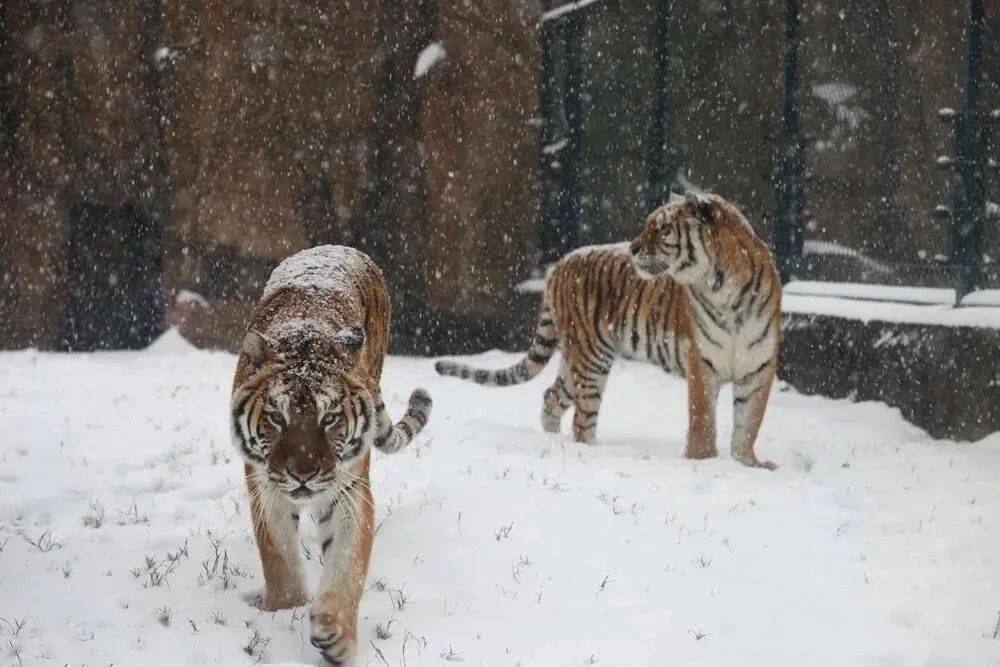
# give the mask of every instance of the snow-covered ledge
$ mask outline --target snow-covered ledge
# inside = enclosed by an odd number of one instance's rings
[[[1000,290],[982,291],[970,295],[955,309],[953,290],[875,285],[792,282],[784,289],[780,377],[802,392],[856,400],[878,400],[900,409],[904,417],[935,436],[974,441],[1000,429]]]
[[[868,322],[873,321],[948,326],[986,327],[1000,329],[1000,290],[983,290],[971,293],[962,300],[961,307],[955,308],[955,293],[953,289],[847,283],[792,281],[783,290],[783,313],[824,315]]]

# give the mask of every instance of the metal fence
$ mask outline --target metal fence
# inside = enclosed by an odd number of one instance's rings
[[[1000,109],[984,109],[983,82],[983,0],[963,0],[963,100],[958,110],[942,109],[939,116],[953,127],[954,156],[938,156],[936,163],[951,173],[951,201],[926,212],[942,221],[942,234],[947,236],[948,253],[924,263],[891,262],[904,281],[954,286],[957,306],[969,292],[1000,283],[1000,274],[984,253],[984,228],[989,220],[1000,217],[1000,206],[990,202],[989,189],[997,171],[997,160],[990,153],[990,135],[1000,124]],[[580,0],[553,7],[553,0],[543,0],[540,27],[541,51],[541,85],[540,260],[547,264],[578,245],[581,239],[581,139],[586,132],[587,81],[583,40],[589,21],[606,0]],[[800,0],[783,0],[780,130],[772,140],[773,159],[772,190],[773,249],[783,282],[808,274],[804,253],[809,187],[804,173],[803,134],[800,128]],[[676,8],[674,0],[652,0],[656,25],[650,51],[654,61],[654,93],[648,101],[651,110],[647,141],[645,198],[647,213],[663,203],[676,185],[673,180],[676,166],[671,164],[668,54],[671,17]]]

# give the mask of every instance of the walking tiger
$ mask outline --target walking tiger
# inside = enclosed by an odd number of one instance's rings
[[[716,456],[716,402],[721,385],[732,381],[734,420],[731,448],[733,458],[746,465],[774,469],[774,463],[757,459],[754,447],[776,371],[779,345],[780,281],[769,251],[734,205],[717,196],[691,193],[659,208],[647,217],[642,232],[630,243],[590,247],[571,252],[554,265],[547,278],[533,343],[526,356],[512,367],[498,370],[479,369],[448,361],[436,362],[437,373],[501,387],[526,382],[538,374],[559,347],[563,350],[559,375],[543,396],[542,424],[545,431],[558,432],[563,414],[572,406],[574,440],[593,445],[601,400],[612,363],[617,357],[646,361],[686,377],[688,388],[688,432],[685,457],[698,459]]]
[[[254,532],[262,564],[265,588],[260,605],[265,610],[285,609],[309,603],[303,567],[299,531],[300,511],[311,512],[318,527],[323,566],[319,593],[310,608],[311,642],[328,662],[338,664],[351,658],[357,646],[357,617],[373,540],[373,500],[368,479],[372,446],[391,453],[405,446],[425,426],[431,410],[431,397],[420,388],[412,392],[405,417],[393,426],[381,398],[380,381],[389,333],[390,303],[380,269],[362,252],[342,246],[319,246],[289,257],[274,270],[253,313],[243,341],[233,386],[230,416],[234,443],[243,457]]]

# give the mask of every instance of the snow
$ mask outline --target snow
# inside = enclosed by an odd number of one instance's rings
[[[262,300],[277,291],[288,287],[317,291],[329,291],[341,293],[348,297],[354,292],[355,287],[363,281],[363,276],[372,271],[372,264],[366,255],[353,248],[345,246],[323,245],[301,251],[284,260],[274,269],[263,291]]]
[[[182,289],[177,292],[175,300],[177,304],[208,308],[210,304],[208,300],[200,294],[191,290],[186,289]]]
[[[919,305],[881,301],[871,301],[847,299],[835,297],[823,297],[790,295],[782,298],[782,312],[825,315],[868,322],[873,321],[956,327],[969,327],[1000,328],[1000,308],[992,307],[969,307],[955,308],[943,305]]]
[[[383,388],[392,415],[400,416],[413,386],[426,386],[435,398],[435,414],[418,441],[396,456],[376,455],[373,476],[379,528],[360,624],[358,665],[387,664],[436,665],[459,659],[470,665],[663,665],[789,665],[988,665],[1000,660],[1000,640],[994,637],[1000,598],[1000,434],[974,444],[935,441],[883,404],[842,402],[775,390],[759,441],[758,453],[782,466],[774,473],[742,467],[727,458],[695,462],[681,458],[685,425],[684,384],[650,366],[626,363],[613,370],[594,448],[541,432],[538,420],[542,394],[559,366],[555,359],[537,380],[518,387],[493,389],[436,376],[431,358],[388,358]],[[265,662],[318,664],[303,610],[263,613],[242,598],[260,585],[259,565],[250,534],[239,459],[230,446],[226,415],[234,355],[196,350],[171,331],[148,351],[83,354],[0,352],[0,487],[0,664],[151,664],[250,664],[243,649],[258,632]],[[514,362],[519,356],[496,352],[470,358],[491,368]],[[314,543],[307,538],[312,581],[319,577]],[[719,437],[728,438],[732,418],[722,410]],[[378,623],[392,636],[377,638]]]
[[[788,283],[783,290],[783,295],[808,296],[823,296],[878,301],[887,301],[920,304],[935,304],[952,306],[955,300],[955,293],[953,289],[905,286],[897,286],[863,283],[794,280]]]
[[[533,278],[522,281],[516,285],[515,290],[521,293],[543,293],[546,283],[546,278]]]
[[[845,122],[852,131],[859,128],[861,121],[869,115],[862,107],[856,105],[852,106],[847,103],[857,94],[858,90],[855,85],[844,82],[831,81],[812,85],[813,94],[827,103],[835,114],[838,120]]]
[[[419,54],[414,67],[414,78],[418,79],[422,77],[435,65],[446,58],[446,52],[441,41],[435,41],[426,46]]]
[[[952,289],[814,281],[792,281],[783,289],[782,312],[825,315],[864,321],[876,321],[945,326],[960,326],[1000,328],[1000,290],[982,290],[971,293],[964,298],[962,307],[954,308],[955,293]]]
[[[884,274],[894,273],[892,267],[876,260],[852,248],[834,242],[810,239],[803,241],[803,254],[808,255],[831,255],[851,258],[857,260],[868,269],[877,271]]]
[[[562,5],[542,13],[539,22],[540,25],[550,21],[555,20],[572,13],[586,8],[603,0],[577,0]]]

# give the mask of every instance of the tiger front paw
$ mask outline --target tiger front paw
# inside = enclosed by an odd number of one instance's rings
[[[243,595],[245,601],[252,606],[264,611],[270,612],[289,609],[306,605],[309,601],[309,595],[303,591],[296,591],[283,595],[276,595],[270,594],[266,591],[256,591]]]
[[[310,607],[311,635],[310,640],[313,646],[319,650],[322,656],[328,663],[336,665],[344,664],[354,655],[356,647],[356,633],[355,620],[342,612],[331,608],[322,597]]]
[[[771,461],[765,460],[759,460],[753,452],[745,453],[737,452],[733,454],[733,459],[746,466],[760,468],[772,471],[777,470],[777,465]]]

